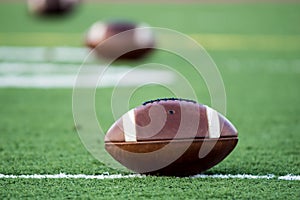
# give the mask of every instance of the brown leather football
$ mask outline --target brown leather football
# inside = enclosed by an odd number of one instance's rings
[[[132,60],[144,58],[147,55],[152,51],[155,43],[154,35],[150,29],[146,28],[145,29],[146,25],[140,24],[139,25],[134,23],[125,21],[107,22],[102,22],[100,21],[93,24],[87,32],[85,42],[88,47],[95,50],[96,54],[103,58],[109,59],[128,60]],[[116,36],[116,35],[122,32],[122,35]]]
[[[185,176],[198,174],[214,166],[223,160],[235,147],[238,141],[238,134],[236,128],[223,116],[211,108],[191,100],[171,98],[161,99],[146,102],[142,105],[129,111],[113,124],[105,136],[105,147],[108,153],[116,160],[129,169],[138,173],[173,176]]]
[[[59,15],[63,15],[71,12],[77,4],[79,4],[81,0],[27,0],[28,4],[29,11],[34,14],[46,16]]]

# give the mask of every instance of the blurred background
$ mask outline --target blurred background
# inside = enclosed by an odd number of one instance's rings
[[[26,1],[0,1],[0,162],[0,174],[69,173],[101,174],[105,172],[114,173],[120,172],[109,168],[89,154],[80,142],[76,130],[85,127],[74,125],[72,110],[72,89],[78,69],[91,50],[86,45],[87,34],[94,22],[125,21],[137,25],[143,23],[149,26],[173,29],[189,36],[203,46],[216,64],[224,82],[227,99],[226,103],[227,109],[226,116],[239,130],[239,144],[232,154],[221,163],[205,173],[212,174],[273,174],[277,175],[300,174],[300,161],[299,157],[300,145],[299,91],[300,79],[300,4],[296,1],[200,1],[114,1],[82,0],[66,13],[62,11],[42,11],[30,10]],[[134,66],[149,63],[162,63],[183,73],[194,87],[199,102],[210,105],[211,101],[205,82],[197,77],[189,68],[190,64],[180,58],[162,51],[154,51],[140,60],[126,60],[116,61],[108,73],[104,86],[98,88],[95,98],[98,119],[105,132],[114,121],[110,106],[114,83]],[[275,194],[279,197],[286,198],[285,193],[294,194],[299,193],[292,184],[285,185],[275,182],[259,184],[240,181],[235,187],[241,187],[238,194],[227,188],[235,198],[249,198],[244,191],[250,191],[250,198],[261,197],[259,190],[271,195]],[[129,109],[140,105],[146,100],[174,96],[167,88],[157,85],[148,85],[136,90],[129,100]],[[168,72],[145,70],[135,74],[136,79],[145,79],[151,75],[174,85],[179,83],[170,78]],[[93,55],[85,63],[93,68],[100,67],[105,58]],[[136,86],[136,82],[129,82],[121,87],[124,93]],[[134,184],[129,181],[119,182],[119,187],[127,189]],[[162,192],[158,190],[155,194],[167,195],[171,188],[166,188]],[[7,184],[7,191],[13,193],[14,184]],[[31,190],[38,193],[36,183],[32,183]],[[156,184],[155,180],[149,178],[146,185]],[[178,182],[173,179],[162,179],[161,182]],[[229,185],[225,180],[214,184]],[[193,180],[185,186],[189,187],[198,180]],[[222,199],[222,193],[213,193]],[[26,188],[25,182],[17,187]],[[113,187],[105,188],[113,193]],[[192,197],[197,197],[196,193],[191,192]],[[104,35],[100,28],[99,35]]]

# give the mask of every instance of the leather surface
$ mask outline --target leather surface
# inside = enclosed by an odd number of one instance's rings
[[[105,147],[112,157],[129,169],[139,173],[170,176],[185,176],[198,174],[214,166],[223,160],[235,147],[238,141],[237,137],[232,138],[212,139],[181,140],[173,142],[169,141],[153,141],[134,143],[106,143]],[[200,148],[204,146],[210,150],[208,154],[202,158],[199,157]],[[167,160],[173,161],[169,163],[162,163]],[[180,154],[177,153],[181,150]]]

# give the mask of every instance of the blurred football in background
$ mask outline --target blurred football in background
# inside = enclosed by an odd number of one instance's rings
[[[63,15],[69,13],[74,10],[78,3],[79,5],[80,0],[27,0],[28,4],[28,8],[30,13],[37,15],[47,16],[54,15]]]
[[[145,24],[138,24],[131,22],[126,21],[104,22],[99,21],[93,24],[87,32],[85,40],[85,44],[90,48],[95,50],[96,54],[103,58],[109,59],[128,60],[132,60],[144,58],[146,56],[151,52],[152,52],[155,45],[155,39],[153,31]]]

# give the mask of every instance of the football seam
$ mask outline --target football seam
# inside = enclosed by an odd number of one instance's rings
[[[157,98],[159,99],[151,100],[147,101],[142,104],[142,105],[146,106],[145,105],[151,104],[156,102],[165,101],[182,101],[196,104],[197,102],[193,100],[180,98]]]

